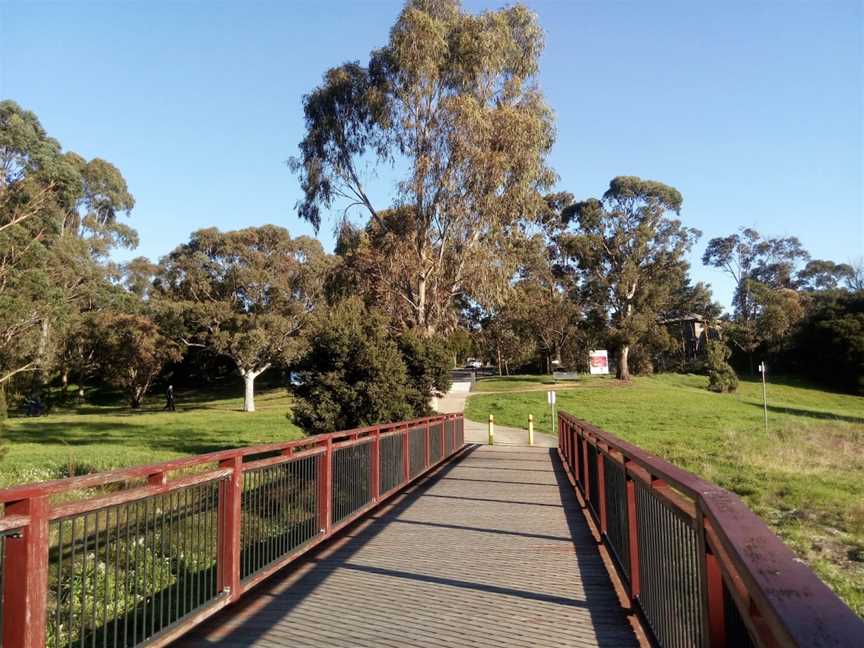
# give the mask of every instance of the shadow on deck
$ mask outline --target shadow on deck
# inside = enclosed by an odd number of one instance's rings
[[[270,579],[175,644],[179,646],[478,646],[637,646],[637,639],[612,587],[594,541],[554,449],[472,446],[433,474],[355,524],[330,543]]]

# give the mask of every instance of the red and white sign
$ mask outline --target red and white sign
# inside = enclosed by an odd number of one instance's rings
[[[601,350],[593,350],[589,351],[589,368],[590,374],[609,374],[608,361],[608,357],[607,350],[603,349]]]

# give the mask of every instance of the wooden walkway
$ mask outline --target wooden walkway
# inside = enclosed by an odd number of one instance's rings
[[[215,645],[228,647],[333,646],[357,647],[452,646],[499,648],[506,646],[634,646],[637,640],[613,590],[595,544],[554,449],[477,446],[470,449],[351,528],[344,535],[268,581],[176,644],[184,647]]]

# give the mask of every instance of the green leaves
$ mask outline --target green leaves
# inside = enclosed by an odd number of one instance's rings
[[[535,15],[520,5],[477,15],[468,14],[453,0],[407,1],[384,47],[372,53],[366,69],[353,62],[327,71],[322,84],[303,99],[307,132],[292,166],[299,174],[305,198],[297,205],[299,215],[319,228],[324,210],[339,206],[346,216],[357,207],[392,238],[404,262],[377,278],[381,291],[391,292],[396,310],[391,313],[407,327],[417,327],[429,332],[444,329],[452,323],[454,298],[469,292],[477,300],[500,291],[512,276],[489,270],[489,264],[470,262],[484,251],[513,252],[505,239],[526,220],[538,219],[546,207],[540,195],[556,178],[545,162],[554,138],[553,117],[535,83],[543,37]],[[365,191],[362,164],[396,164],[400,178],[391,204],[375,205]],[[394,216],[406,221],[406,227],[392,228],[384,220]],[[509,258],[501,266],[512,266]]]

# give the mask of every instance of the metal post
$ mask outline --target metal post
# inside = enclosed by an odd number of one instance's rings
[[[370,478],[372,482],[372,498],[373,502],[377,502],[380,496],[380,426],[374,430],[374,438],[372,450],[372,462]]]
[[[637,522],[637,514],[635,484],[632,478],[626,476],[626,497],[629,538],[630,566],[630,595],[631,599],[636,599],[640,594],[639,538]]]
[[[3,587],[4,609],[2,645],[17,648],[44,648],[46,641],[46,634],[48,581],[49,533],[48,523],[49,503],[47,496],[39,496],[6,504],[5,515],[27,515],[30,523],[16,536],[8,536],[5,540],[5,552]]]
[[[488,445],[494,445],[494,416],[490,413],[488,424]]]
[[[768,431],[768,418],[767,399],[766,376],[766,367],[764,362],[760,362],[759,369],[761,373],[763,390],[764,421],[766,434]]]
[[[597,468],[597,497],[600,527],[600,531],[602,535],[606,535],[608,530],[607,521],[606,501],[605,480],[605,467],[604,454],[598,450],[596,454]]]
[[[528,442],[529,446],[533,446],[534,442],[533,415],[529,413],[528,420]]]
[[[410,447],[409,449],[410,437],[409,428],[406,426],[403,433],[403,478],[402,482],[403,484],[408,482],[410,478]],[[428,423],[427,425],[427,431],[428,429]]]
[[[242,466],[242,457],[238,455],[220,462],[221,467],[231,468],[232,472],[228,480],[222,484],[219,493],[219,505],[222,509],[221,516],[221,527],[219,533],[220,558],[219,573],[220,587],[222,591],[229,592],[231,600],[236,600],[240,596],[241,511],[243,477]]]
[[[322,456],[322,468],[320,476],[320,489],[321,495],[319,512],[321,519],[320,529],[326,536],[330,535],[332,527],[332,487],[333,483],[332,466],[333,444],[332,437],[328,437],[326,441],[326,447],[325,452]]]

